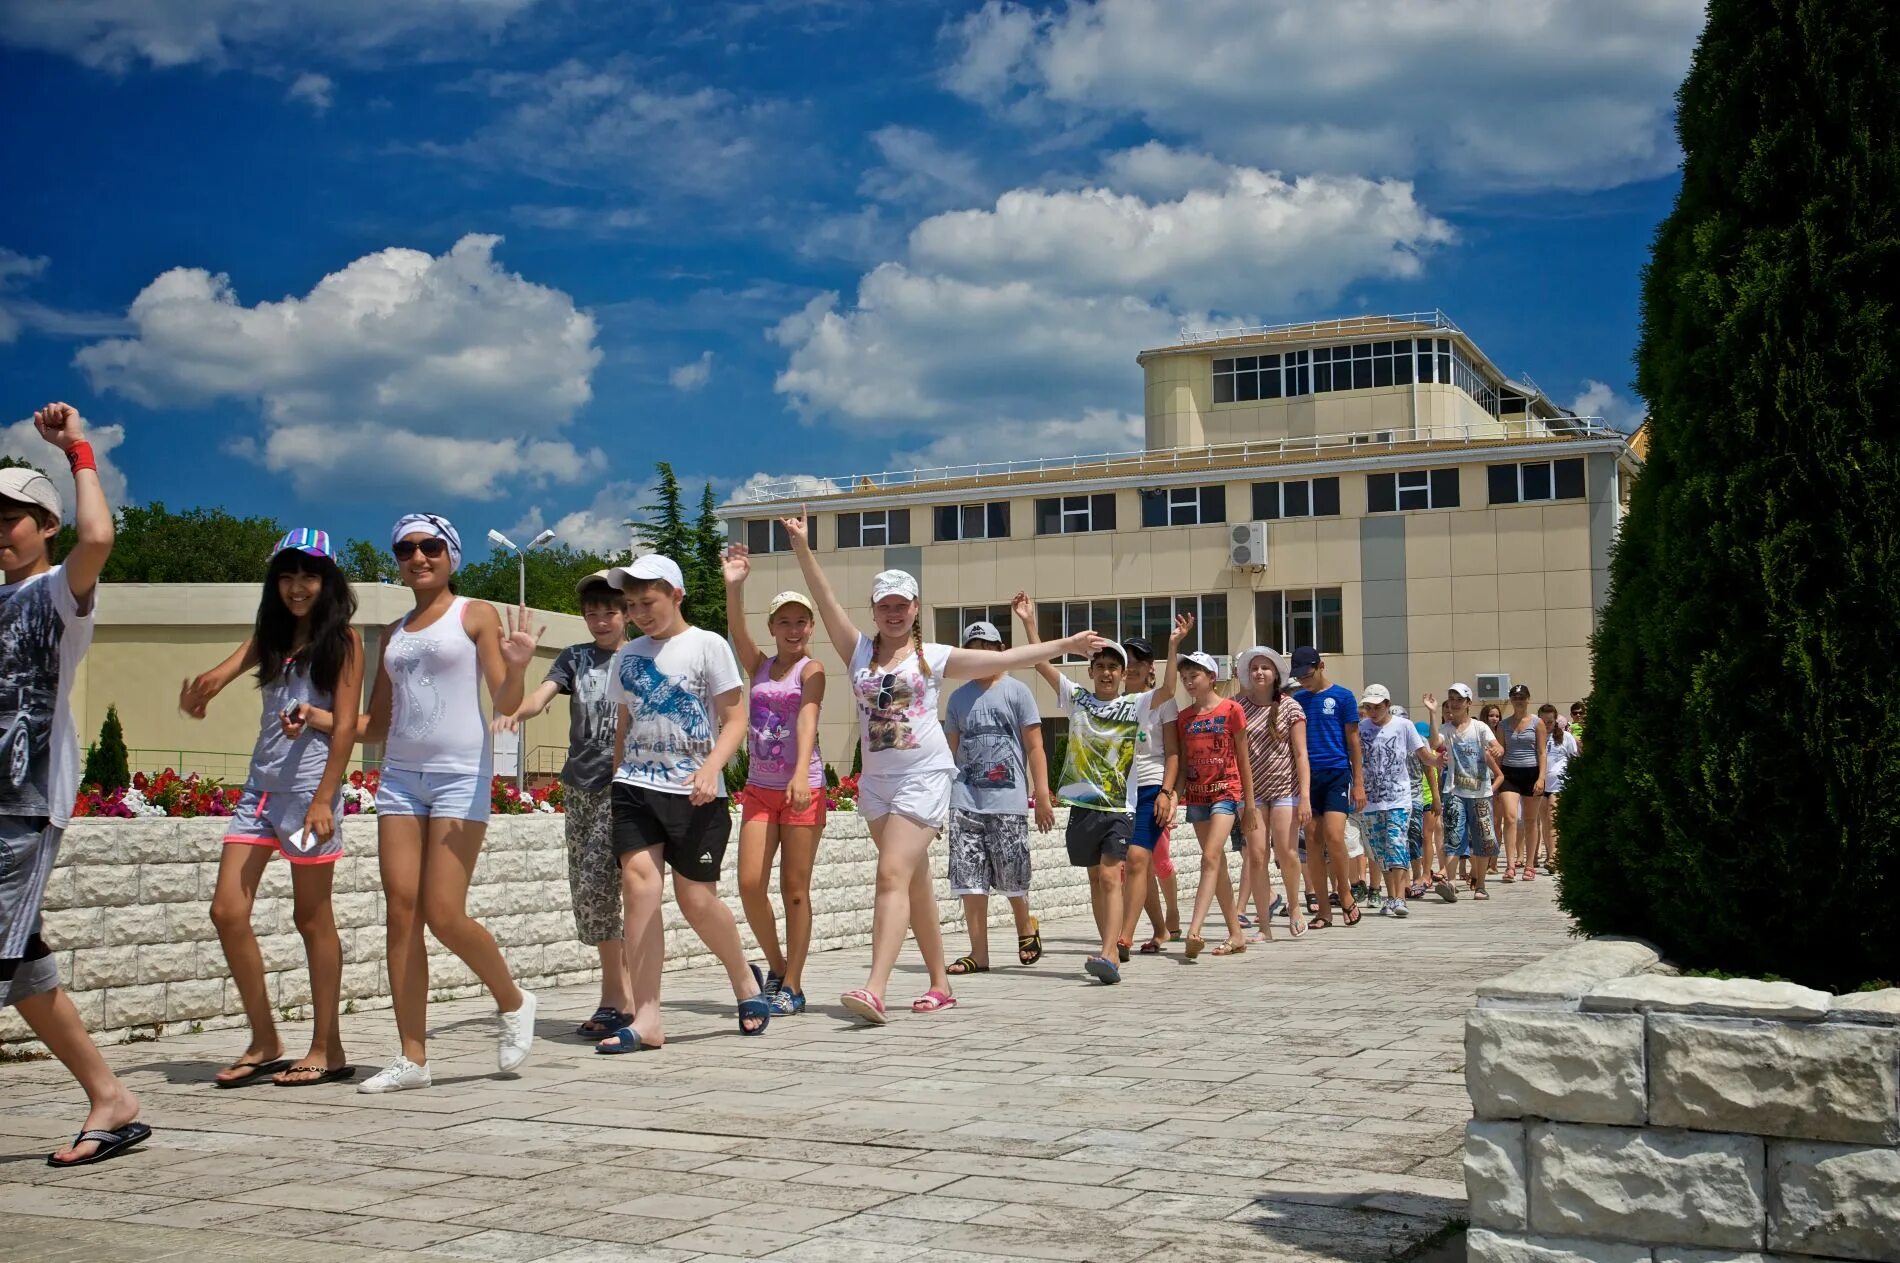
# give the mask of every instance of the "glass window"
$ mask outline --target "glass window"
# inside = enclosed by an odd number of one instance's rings
[[[1402,510],[1417,510],[1431,507],[1429,471],[1417,470],[1397,474],[1398,508]]]
[[[1314,516],[1337,516],[1340,512],[1339,481],[1338,477],[1327,477],[1312,480],[1312,511]]]
[[[791,552],[791,546],[782,521],[775,519],[748,519],[744,525],[744,538],[748,551],[754,553]]]
[[[1009,502],[1005,501],[990,502],[986,507],[987,529],[987,539],[1007,539],[1010,534]]]
[[[837,518],[837,547],[841,549],[858,547],[860,542],[860,515],[853,513],[840,513]]]
[[[1289,653],[1296,647],[1311,645],[1324,654],[1341,654],[1345,652],[1342,590],[1338,588],[1257,593],[1255,599],[1256,632],[1261,642]]]
[[[1321,589],[1314,592],[1317,617],[1314,645],[1323,653],[1344,653],[1343,628],[1343,597],[1340,589]]]
[[[1060,534],[1062,527],[1061,498],[1039,498],[1035,504],[1036,534],[1041,535]]]
[[[1092,526],[1093,531],[1111,531],[1115,529],[1116,523],[1115,496],[1110,492],[1089,497]]]
[[[1367,474],[1368,512],[1390,512],[1397,510],[1396,475],[1389,473]]]
[[[1310,493],[1310,483],[1305,481],[1290,481],[1281,484],[1282,508],[1285,518],[1306,517],[1311,515]]]
[[[1449,508],[1458,507],[1460,503],[1459,472],[1456,467],[1437,469],[1430,471],[1430,486],[1431,508]]]
[[[1274,520],[1280,516],[1280,483],[1265,482],[1252,484],[1252,520]]]
[[[1586,493],[1585,462],[1581,457],[1554,461],[1554,495],[1556,499],[1583,499]]]
[[[1526,501],[1544,501],[1552,498],[1552,487],[1551,466],[1549,462],[1533,462],[1521,465],[1522,481],[1522,498]]]
[[[937,506],[934,511],[934,539],[939,542],[955,541],[962,537],[959,527],[960,517],[958,506]]]
[[[1517,503],[1519,498],[1518,479],[1518,466],[1514,464],[1489,465],[1487,472],[1489,503],[1495,505]]]

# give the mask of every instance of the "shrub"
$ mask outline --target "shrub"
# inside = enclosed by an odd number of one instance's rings
[[[83,783],[108,793],[129,788],[132,782],[128,752],[121,723],[114,705],[109,707],[96,742],[88,748],[81,779]]]
[[[1644,282],[1637,387],[1649,406],[1649,448],[1612,558],[1610,594],[1594,637],[1589,739],[1562,798],[1563,904],[1584,931],[1640,934],[1683,965],[1849,989],[1871,978],[1900,976],[1900,940],[1884,917],[1900,887],[1893,803],[1900,798],[1900,638],[1900,434],[1884,411],[1900,392],[1900,324],[1892,299],[1900,177],[1900,26],[1883,0],[1715,0],[1679,100],[1678,128],[1685,157],[1678,201],[1658,231]]]

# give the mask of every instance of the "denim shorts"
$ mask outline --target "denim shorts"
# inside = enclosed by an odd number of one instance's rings
[[[1138,790],[1131,846],[1154,850],[1165,834],[1165,826],[1157,825],[1154,816],[1154,808],[1161,792],[1161,786],[1142,786]]]
[[[480,773],[426,772],[384,768],[376,797],[376,810],[379,815],[456,819],[477,823],[487,823],[491,809],[490,776]]]
[[[1221,800],[1210,803],[1186,805],[1186,818],[1191,823],[1199,823],[1209,821],[1216,815],[1238,816],[1240,812],[1240,804],[1238,800]]]

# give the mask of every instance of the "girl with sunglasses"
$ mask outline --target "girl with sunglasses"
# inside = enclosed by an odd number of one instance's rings
[[[804,516],[783,521],[832,647],[848,662],[849,684],[859,707],[862,756],[858,804],[878,852],[872,967],[866,985],[843,994],[842,1006],[872,1025],[888,1021],[883,998],[907,929],[913,930],[930,975],[930,989],[912,1004],[912,1012],[931,1013],[954,1007],[927,855],[931,841],[943,827],[950,811],[955,765],[937,712],[941,679],[979,679],[1071,653],[1087,658],[1108,641],[1091,631],[1057,642],[1031,644],[1000,651],[972,650],[923,641],[917,579],[902,570],[886,570],[873,577],[871,595],[875,634],[862,634],[835,593],[812,550]]]
[[[479,693],[485,679],[496,712],[510,714],[518,707],[541,631],[530,631],[527,609],[509,613],[506,630],[492,606],[456,595],[450,578],[463,559],[460,536],[447,520],[431,514],[409,514],[396,522],[391,539],[401,582],[414,593],[415,610],[384,631],[364,742],[386,742],[377,802],[380,865],[387,911],[388,972],[401,1053],[358,1091],[380,1093],[430,1086],[426,1049],[428,972],[424,927],[471,969],[497,1002],[501,1020],[497,1065],[510,1072],[525,1062],[533,1041],[535,997],[517,987],[489,930],[467,915],[468,885],[484,839],[491,801],[492,755]]]

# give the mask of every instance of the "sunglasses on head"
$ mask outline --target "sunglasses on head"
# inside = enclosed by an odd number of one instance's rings
[[[447,542],[440,538],[430,538],[419,541],[402,540],[395,542],[392,547],[393,556],[399,561],[407,562],[419,551],[426,557],[433,559],[442,557],[447,551]]]

